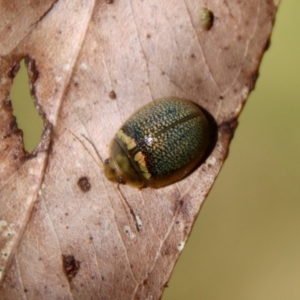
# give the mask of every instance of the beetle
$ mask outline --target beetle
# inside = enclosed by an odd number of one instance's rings
[[[141,189],[147,187],[159,188],[173,183],[182,179],[192,172],[202,159],[207,149],[209,136],[209,127],[207,119],[201,108],[189,100],[175,97],[170,97],[156,100],[144,106],[131,116],[120,128],[111,142],[109,147],[110,157],[104,161],[104,173],[108,180],[119,183],[127,184]]]

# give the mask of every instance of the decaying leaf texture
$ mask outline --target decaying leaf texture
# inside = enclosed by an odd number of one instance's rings
[[[229,144],[237,124],[237,118],[257,78],[259,64],[270,36],[277,7],[272,0],[242,1],[148,1],[80,1],[50,1],[42,7],[37,5],[31,24],[26,30],[19,24],[25,18],[1,4],[0,15],[5,15],[11,27],[11,43],[7,31],[1,30],[6,42],[1,49],[0,172],[0,249],[1,299],[118,299],[159,299],[176,261],[183,248],[202,203],[209,191],[227,155]],[[213,117],[218,127],[217,141],[206,161],[189,177],[173,185],[158,190],[150,189],[139,190],[113,184],[104,178],[101,163],[107,156],[107,145],[120,125],[138,108],[152,100],[173,95],[192,100],[206,109]],[[23,151],[20,132],[15,125],[8,95],[19,60],[27,56],[32,92],[36,100],[37,107],[44,118],[45,130],[43,138],[35,153],[28,155]],[[213,27],[204,31],[199,20],[199,9],[206,6],[214,13]],[[32,6],[37,1],[27,2]]]

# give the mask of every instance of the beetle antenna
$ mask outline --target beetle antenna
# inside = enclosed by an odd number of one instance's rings
[[[133,219],[136,226],[137,231],[140,232],[142,228],[140,219],[138,215],[136,215],[136,214],[123,193],[120,188],[120,184],[117,184],[117,188],[119,192],[119,193],[123,199],[125,203],[129,209],[129,211]],[[124,203],[123,204],[124,206]]]
[[[93,148],[96,153],[102,164],[103,166],[103,159],[101,157],[100,152],[99,154],[98,150],[93,142],[89,139],[83,134],[82,133],[83,138],[85,138]]]
[[[73,133],[73,132],[69,130],[69,131],[79,142],[83,147],[91,156],[98,166],[102,169],[103,169],[103,160],[100,155],[100,154],[97,149],[93,142],[89,139],[83,134],[81,134],[83,138],[87,140],[94,150],[97,156],[101,162],[101,164],[98,163],[100,162],[96,160],[94,156],[93,156],[91,152],[78,136]]]

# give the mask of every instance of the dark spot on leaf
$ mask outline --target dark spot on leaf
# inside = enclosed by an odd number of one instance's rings
[[[83,192],[87,192],[91,189],[91,185],[88,178],[85,176],[78,178],[77,184],[81,190]]]
[[[12,104],[9,98],[5,99],[3,101],[3,106],[2,106],[5,111],[8,112],[12,112],[13,109]]]
[[[9,126],[10,124],[10,131],[15,132],[13,133],[17,133],[19,131],[17,123],[15,117],[14,118],[10,123]]]
[[[113,100],[116,99],[117,96],[116,95],[115,91],[113,90],[109,92],[109,98]]]
[[[74,256],[72,255],[62,255],[63,263],[63,269],[69,281],[70,282],[75,277],[78,272],[80,268],[80,261],[76,260]]]
[[[222,124],[219,125],[219,130],[228,134],[232,140],[234,133],[238,125],[238,122],[236,118],[234,118],[230,120],[222,123]]]
[[[196,59],[196,56],[193,52],[190,57],[194,59],[195,57]]]
[[[269,48],[271,44],[271,42],[270,38],[269,38],[266,43],[265,46],[265,50],[266,52]]]
[[[249,86],[250,91],[254,90],[256,81],[257,81],[258,76],[259,76],[257,72],[256,72],[254,73],[253,73],[250,79]]]
[[[184,203],[182,199],[177,199],[175,203],[174,202],[174,207],[173,210],[175,214],[178,210],[179,209],[183,206],[183,202]]]
[[[220,95],[219,98],[221,100],[225,99],[224,98],[224,97]]]
[[[165,256],[170,255],[170,251],[167,247],[164,251],[162,249],[162,254],[167,255]]]
[[[8,74],[9,77],[14,78],[18,72],[20,68],[20,64],[19,61],[17,62],[15,62],[12,67]]]
[[[151,34],[149,33],[147,33],[146,38],[149,39],[151,38]]]
[[[240,35],[237,36],[237,41],[241,41],[242,40],[242,36]]]
[[[203,82],[203,79],[200,77],[196,77],[195,81],[197,84],[197,85],[201,86]]]
[[[31,83],[33,83],[37,80],[39,76],[39,72],[36,66],[36,63],[34,59],[31,59],[28,55],[25,59],[25,63],[28,71],[28,73]],[[35,96],[35,92],[33,91],[32,92]],[[33,88],[34,90],[34,85]]]
[[[108,4],[112,4],[113,2],[113,0],[106,0],[107,5]]]

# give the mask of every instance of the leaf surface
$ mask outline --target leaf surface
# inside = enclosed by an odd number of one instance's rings
[[[199,9],[206,4],[198,1],[113,1],[49,1],[32,8],[35,1],[27,3],[32,7],[21,14],[22,4],[14,3],[19,8],[9,11],[5,5],[0,5],[0,15],[5,15],[15,35],[11,42],[3,26],[0,32],[6,42],[1,45],[0,130],[0,184],[0,250],[1,299],[73,299],[159,299],[201,207],[228,153],[229,144],[237,124],[237,118],[257,78],[258,68],[270,36],[278,3],[269,0],[210,2],[208,7],[214,14],[213,27],[207,31],[200,24]],[[169,96],[176,96],[193,100],[208,111],[217,125],[217,140],[205,162],[186,179],[165,188],[136,190],[128,186],[118,186],[106,180],[103,174],[102,162],[108,155],[108,145],[118,128],[135,110],[154,99]],[[43,139],[33,154],[23,152],[22,133],[17,129],[8,95],[19,61],[26,56],[32,91],[38,108],[44,119],[45,127]]]

